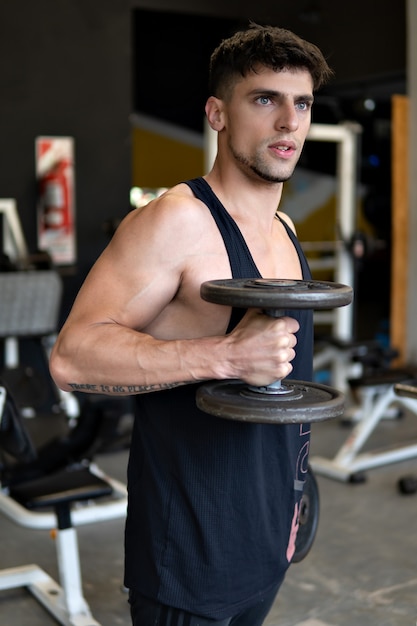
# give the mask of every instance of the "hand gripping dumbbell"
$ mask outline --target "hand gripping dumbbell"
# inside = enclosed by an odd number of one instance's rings
[[[320,421],[341,416],[344,410],[344,393],[325,385],[308,382],[284,379],[263,387],[251,386],[240,380],[228,380],[212,381],[203,384],[198,388],[196,396],[197,406],[203,411],[218,417],[241,421],[265,423],[300,423]],[[201,287],[201,297],[205,300],[213,303],[243,308],[259,307],[267,314],[277,318],[283,316],[286,309],[332,309],[350,304],[353,297],[353,291],[351,287],[339,283],[310,280],[260,279],[225,279],[205,282]]]

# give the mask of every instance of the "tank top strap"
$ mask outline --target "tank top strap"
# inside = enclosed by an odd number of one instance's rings
[[[278,215],[275,217],[281,222],[285,229],[297,252],[300,262],[302,273],[303,280],[309,280],[312,278],[310,268],[304,253],[303,253],[301,245],[295,233],[283,219]]]
[[[236,223],[230,215],[204,179],[200,177],[185,182],[192,190],[196,197],[206,204],[212,215],[218,227],[223,239],[229,259],[233,278],[249,278],[262,277],[255,263],[241,232]]]
[[[229,259],[233,278],[261,278],[262,276],[255,263],[244,238],[236,223],[222,204],[204,178],[200,177],[185,182],[191,189],[196,198],[200,199],[209,209],[217,225],[222,236]],[[282,223],[298,254],[301,266],[303,279],[311,279],[311,273],[306,259],[296,235],[286,222],[277,215],[277,219]],[[233,308],[227,331],[228,334],[234,328],[244,315],[244,309],[238,308]]]

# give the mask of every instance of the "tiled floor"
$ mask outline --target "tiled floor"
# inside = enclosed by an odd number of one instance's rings
[[[417,494],[405,496],[398,491],[396,481],[406,473],[417,473],[417,459],[369,470],[365,483],[351,484],[317,475],[320,492],[320,521],[314,545],[304,561],[292,566],[267,620],[266,626],[417,626]],[[78,537],[85,596],[96,620],[103,626],[130,626],[127,597],[122,586],[123,558],[123,519],[78,526]],[[0,515],[1,567],[11,567],[36,562],[55,578],[58,576],[54,544],[47,532],[22,528]],[[25,589],[0,591],[0,626],[48,626],[56,623]],[[417,437],[417,416],[407,412],[402,418],[383,420],[367,443],[367,447],[396,444]],[[332,458],[350,431],[337,420],[313,425],[312,454]],[[126,468],[127,450],[98,455],[97,463],[114,477],[124,480]]]

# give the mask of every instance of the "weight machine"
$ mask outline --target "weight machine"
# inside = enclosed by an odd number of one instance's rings
[[[34,564],[0,570],[0,591],[25,586],[53,617],[63,626],[101,626],[93,617],[83,594],[76,526],[126,517],[127,491],[125,485],[103,473],[101,469],[87,457],[80,456],[77,461],[35,478],[19,477],[15,470],[37,460],[38,455],[25,428],[25,413],[30,417],[26,407],[19,409],[17,399],[0,379],[0,512],[20,526],[34,530],[47,530],[56,532],[56,549],[59,572],[59,583],[55,581],[41,568]],[[0,312],[0,338],[3,342],[5,371],[19,368],[19,342],[21,338],[33,337],[41,341],[47,357],[56,335],[62,289],[61,278],[54,269],[32,270],[14,200],[0,200],[0,213],[3,217],[3,249],[16,266],[12,271],[0,272],[1,305]],[[80,419],[78,401],[72,393],[58,391],[58,400],[61,409],[68,420]]]

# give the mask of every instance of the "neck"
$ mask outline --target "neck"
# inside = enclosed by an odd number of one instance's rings
[[[218,165],[215,161],[213,168],[204,178],[231,214],[244,216],[247,215],[251,216],[255,219],[260,219],[273,220],[280,204],[283,188],[283,183],[272,183],[254,177],[250,178],[238,171],[228,172],[223,168],[218,167]]]

